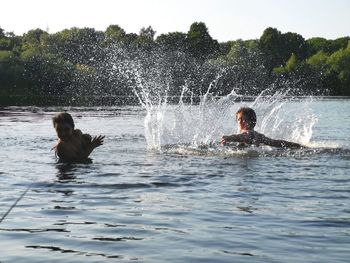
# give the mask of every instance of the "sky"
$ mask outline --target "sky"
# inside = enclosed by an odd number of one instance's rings
[[[245,40],[259,38],[267,27],[273,27],[283,32],[294,32],[300,34],[307,39],[313,37],[323,37],[329,39],[334,39],[345,36],[350,36],[350,0],[216,0],[70,0],[0,0],[0,27],[7,32],[13,32],[17,35],[21,35],[32,29],[40,28],[52,33],[73,27],[89,27],[104,31],[109,25],[114,24],[121,26],[128,33],[138,33],[142,27],[152,26],[157,36],[163,33],[176,32],[187,32],[193,22],[204,22],[207,26],[212,37],[220,42],[241,39]]]

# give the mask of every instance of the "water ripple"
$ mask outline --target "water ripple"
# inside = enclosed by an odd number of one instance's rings
[[[48,250],[52,251],[64,253],[71,253],[79,255],[90,256],[88,257],[95,256],[100,256],[106,258],[125,259],[125,257],[120,255],[111,255],[100,253],[87,252],[69,249],[64,249],[59,247],[51,246],[32,245],[29,245],[25,248],[40,249]],[[132,260],[138,260],[137,258],[133,258]]]

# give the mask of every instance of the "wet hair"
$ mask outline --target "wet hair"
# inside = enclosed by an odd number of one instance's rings
[[[242,113],[245,121],[246,121],[249,126],[250,129],[253,129],[255,127],[257,120],[256,114],[254,110],[248,107],[241,107],[236,113],[236,117],[238,113]]]
[[[51,120],[53,120],[53,124],[55,127],[55,124],[61,123],[65,123],[69,124],[72,128],[73,130],[74,128],[74,122],[72,117],[69,113],[63,112],[58,114]]]

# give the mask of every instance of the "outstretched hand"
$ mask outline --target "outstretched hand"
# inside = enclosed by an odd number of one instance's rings
[[[96,136],[92,139],[91,143],[94,148],[98,147],[102,145],[103,145],[105,136],[99,135],[100,136]]]
[[[222,136],[221,141],[221,145],[224,146],[225,146],[227,142],[226,139],[227,136]]]

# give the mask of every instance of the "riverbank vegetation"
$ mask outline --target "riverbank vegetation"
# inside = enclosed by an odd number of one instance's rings
[[[300,34],[289,32],[283,33],[274,27],[265,29],[260,38],[251,40],[236,40],[220,43],[211,37],[207,26],[201,22],[192,24],[187,33],[173,32],[156,36],[156,32],[152,27],[142,28],[138,34],[128,33],[118,25],[111,25],[104,31],[99,31],[92,28],[73,28],[50,34],[40,29],[31,30],[19,37],[0,28],[0,104],[84,104],[88,98],[98,98],[99,103],[108,102],[113,97],[135,97],[135,90],[142,88],[166,91],[169,96],[180,96],[185,89],[195,96],[205,93],[210,85],[215,95],[226,95],[233,90],[244,95],[257,95],[267,89],[275,91],[288,88],[291,95],[315,95],[350,96],[350,37],[343,37],[333,40],[319,38],[304,39]]]

